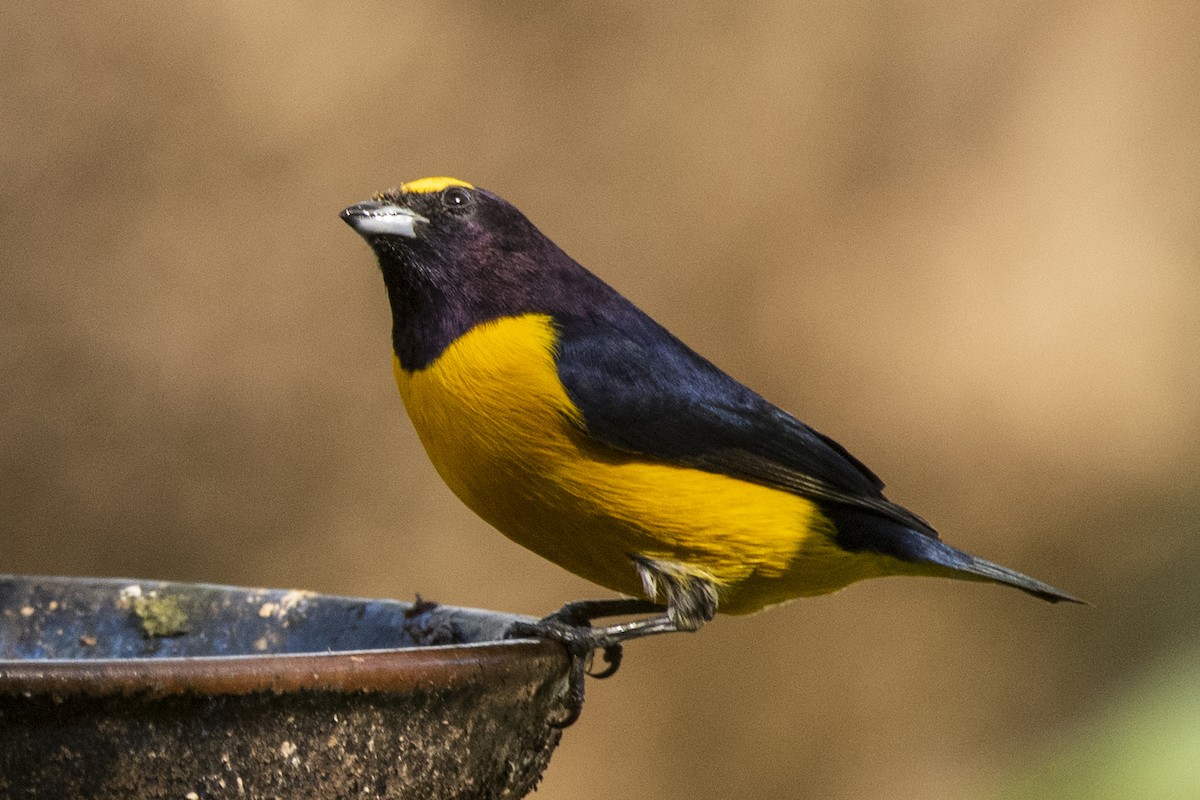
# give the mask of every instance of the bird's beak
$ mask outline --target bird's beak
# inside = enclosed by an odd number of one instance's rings
[[[416,234],[414,229],[416,223],[429,223],[428,219],[404,207],[372,201],[366,201],[348,207],[341,212],[340,217],[363,237],[379,235],[391,235],[415,238]]]

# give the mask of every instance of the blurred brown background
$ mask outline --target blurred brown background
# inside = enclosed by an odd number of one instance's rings
[[[1200,512],[1200,5],[1124,3],[692,3],[676,13],[641,3],[388,2],[183,2],[7,3],[0,12],[0,571],[169,578],[435,600],[537,614],[600,591],[513,545],[464,510],[435,476],[406,420],[389,371],[389,312],[369,248],[336,218],[341,207],[403,180],[439,173],[461,177],[505,194],[566,249],[720,365],[846,445],[889,481],[890,495],[934,521],[950,541],[1081,594],[1094,609],[1051,607],[999,588],[925,580],[879,581],[749,618],[719,620],[700,634],[634,643],[618,677],[592,686],[582,722],[567,732],[539,798],[992,798],[1029,776],[1064,753],[1087,752],[1119,708],[1166,665],[1198,697]]]

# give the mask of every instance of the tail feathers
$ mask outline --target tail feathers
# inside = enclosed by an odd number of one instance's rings
[[[1050,603],[1065,602],[1085,604],[1087,603],[1057,588],[1011,569],[961,551],[931,536],[902,526],[890,520],[871,514],[854,511],[852,522],[844,512],[835,518],[838,529],[837,542],[844,548],[854,551],[871,551],[890,556],[911,564],[945,568],[930,571],[962,579],[988,581],[1014,587]]]
[[[946,556],[931,558],[929,562],[949,567],[959,573],[964,573],[963,577],[972,576],[985,580],[1014,587],[1050,603],[1065,602],[1085,604],[1085,602],[1055,587],[1011,569],[987,560],[964,553],[934,539],[940,550],[948,551]]]

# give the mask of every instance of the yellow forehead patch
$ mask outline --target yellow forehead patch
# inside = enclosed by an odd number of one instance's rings
[[[427,193],[438,192],[450,186],[459,186],[471,189],[475,188],[470,184],[457,178],[444,177],[430,177],[419,179],[402,184],[399,189],[403,193]]]

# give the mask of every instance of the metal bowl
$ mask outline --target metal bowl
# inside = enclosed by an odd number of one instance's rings
[[[561,715],[569,660],[560,646],[540,640],[502,641],[503,633],[516,616],[436,605],[318,595],[302,592],[118,579],[0,576],[0,797],[11,798],[373,798],[515,798],[534,789],[561,734],[548,723]]]

